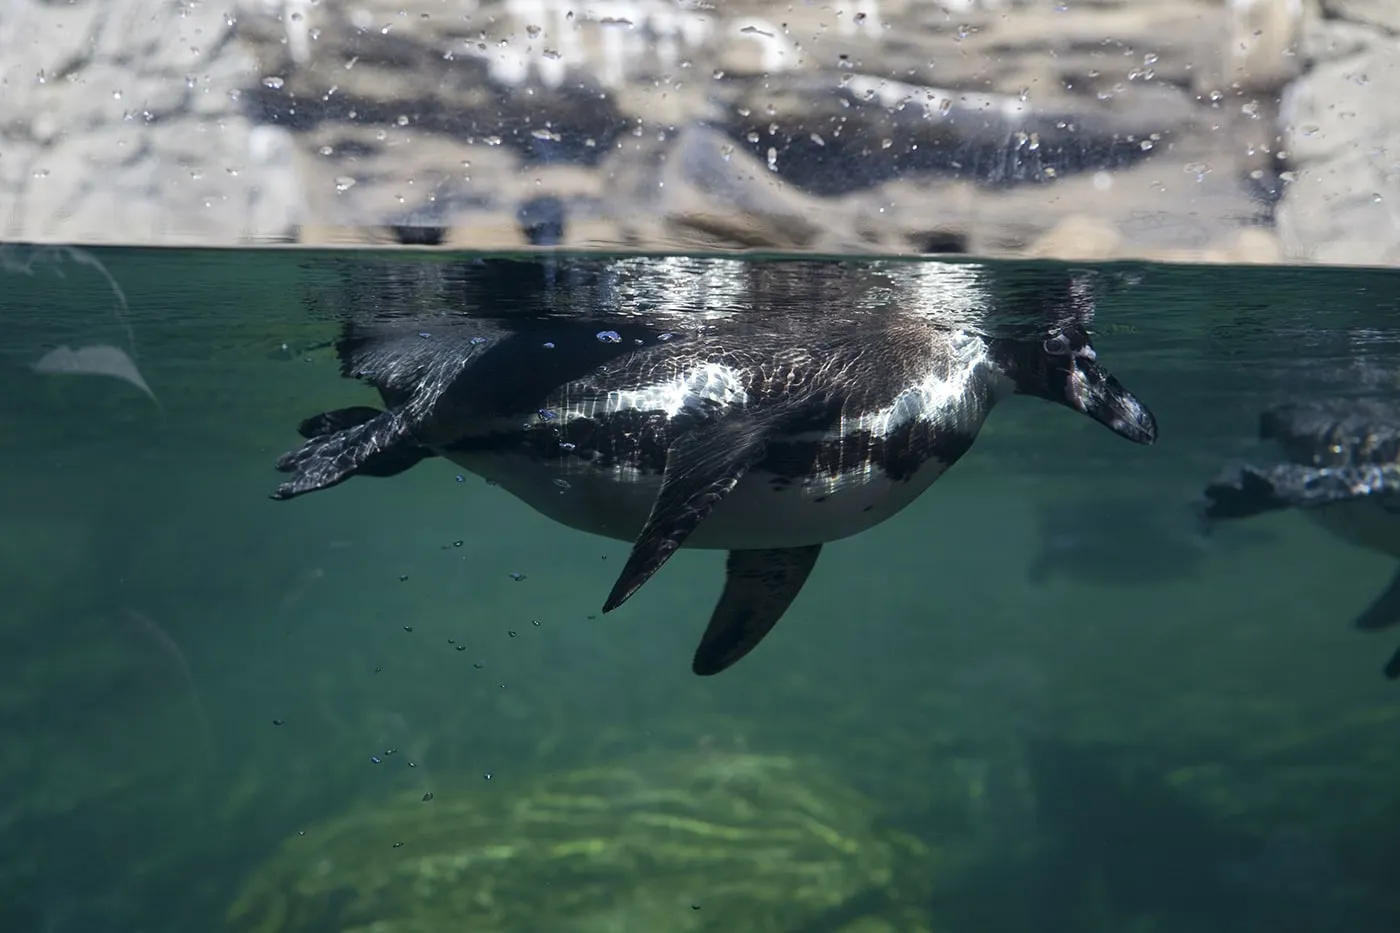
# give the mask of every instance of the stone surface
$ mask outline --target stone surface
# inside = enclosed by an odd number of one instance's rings
[[[1351,56],[1321,63],[1288,89],[1282,112],[1291,178],[1285,198],[1279,206],[1277,222],[1284,249],[1289,256],[1330,263],[1389,264],[1400,262],[1400,98],[1393,93],[1377,93],[1375,88],[1400,88],[1400,42],[1375,44]]]
[[[251,57],[233,39],[233,28],[224,10],[195,0],[75,0],[65,3],[13,0],[0,8],[0,237],[49,241],[124,241],[148,243],[229,243],[250,237],[286,235],[295,224],[301,185],[289,162],[295,142],[286,131],[259,125],[244,114],[237,100],[251,72]]]
[[[1400,106],[1382,90],[1396,81],[1398,5],[1360,0],[742,0],[597,0],[232,0],[221,6],[198,0],[12,0],[0,14],[0,235],[12,239],[227,243],[295,238],[308,243],[366,242],[489,248],[527,244],[517,213],[541,197],[559,199],[565,245],[604,248],[760,248],[1035,255],[1387,262],[1400,260],[1394,205]]]

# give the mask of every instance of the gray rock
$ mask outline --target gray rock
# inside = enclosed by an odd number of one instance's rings
[[[556,198],[568,215],[564,245],[637,248],[750,247],[1116,257],[1395,259],[1394,170],[1380,153],[1393,152],[1400,115],[1380,88],[1395,85],[1394,9],[1385,0],[1120,0],[1059,4],[1027,0],[858,0],[793,4],[759,0],[601,0],[582,9],[561,0],[361,0],[352,5],[296,0],[236,0],[226,8],[177,0],[12,0],[0,12],[0,229],[7,238],[225,243],[295,235],[306,242],[412,242],[479,248],[527,245],[517,211],[537,198]]]
[[[300,201],[289,136],[273,128],[259,127],[240,112],[239,98],[251,71],[251,58],[230,40],[233,30],[223,9],[175,0],[136,2],[97,0],[60,5],[32,0],[13,0],[0,10],[0,85],[6,89],[0,133],[0,229],[7,238],[44,241],[229,243],[247,237],[285,235],[295,223]]]
[[[1400,156],[1400,98],[1376,89],[1400,87],[1400,50],[1392,41],[1340,60],[1322,62],[1289,87],[1281,110],[1291,179],[1277,213],[1278,230],[1288,256],[1335,263],[1386,264],[1400,262]]]
[[[1321,6],[1327,15],[1333,18],[1379,27],[1392,35],[1400,34],[1400,6],[1388,0],[1321,0]]]

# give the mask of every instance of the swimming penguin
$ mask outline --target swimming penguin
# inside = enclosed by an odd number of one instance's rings
[[[298,428],[307,443],[279,458],[276,468],[292,475],[272,496],[286,500],[360,475],[393,476],[430,456],[442,456],[506,490],[546,516],[576,529],[633,543],[632,550],[602,609],[610,612],[631,597],[680,547],[728,550],[726,584],[692,661],[695,674],[717,674],[743,657],[764,638],[801,590],[825,543],[859,533],[899,513],[967,451],[995,403],[1010,394],[1034,395],[1084,413],[1130,441],[1151,445],[1158,434],[1153,414],[1099,364],[1083,323],[1069,319],[1019,338],[992,337],[907,309],[857,316],[826,307],[798,315],[754,310],[731,326],[697,315],[664,332],[643,315],[581,318],[518,315],[488,320],[457,315],[347,323],[337,346],[343,373],[376,387],[386,409],[350,408],[311,417]],[[796,288],[819,289],[820,272],[765,270],[767,296],[786,273]]]
[[[1344,541],[1400,559],[1400,404],[1382,400],[1331,400],[1276,406],[1260,415],[1259,438],[1278,442],[1287,459],[1268,466],[1247,465],[1234,470],[1206,487],[1204,509],[1207,519],[1236,519],[1294,507]],[[1386,589],[1352,622],[1358,629],[1372,631],[1400,624],[1400,572],[1398,568]],[[1400,679],[1400,653],[1397,649],[1383,669],[1387,679]]]

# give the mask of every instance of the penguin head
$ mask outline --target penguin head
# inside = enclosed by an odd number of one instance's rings
[[[1031,395],[1061,404],[1087,415],[1128,440],[1142,444],[1153,444],[1157,436],[1156,420],[1151,411],[1100,365],[1087,333],[1080,325],[1057,328],[1037,341],[1008,341],[999,355],[1005,372],[1018,394]]]

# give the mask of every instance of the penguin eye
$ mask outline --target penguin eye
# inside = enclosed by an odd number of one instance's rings
[[[1069,353],[1071,349],[1069,338],[1062,334],[1056,334],[1045,340],[1043,347],[1044,352],[1051,355],[1065,355]]]

